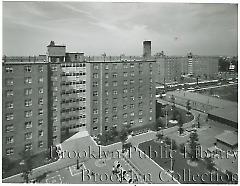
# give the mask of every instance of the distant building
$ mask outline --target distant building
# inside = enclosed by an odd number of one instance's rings
[[[194,55],[190,53],[186,56],[166,56],[163,52],[154,56],[156,63],[158,67],[158,71],[156,75],[156,82],[160,84],[177,82],[181,82],[182,77],[192,76],[193,77],[198,77],[204,80],[205,79],[212,79],[217,78],[218,72],[218,57],[208,56],[200,56]]]

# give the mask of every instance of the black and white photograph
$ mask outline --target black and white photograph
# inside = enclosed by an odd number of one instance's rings
[[[2,183],[43,184],[219,184],[238,184],[238,1],[151,1],[47,1],[2,1],[2,71],[2,113]]]

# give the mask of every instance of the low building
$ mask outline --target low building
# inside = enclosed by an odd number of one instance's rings
[[[230,150],[237,150],[238,144],[238,137],[237,133],[229,131],[225,131],[225,132],[221,134],[216,136],[215,139],[216,139],[216,143],[217,147],[225,151]]]

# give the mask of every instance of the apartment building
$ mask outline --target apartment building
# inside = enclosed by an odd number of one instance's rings
[[[167,56],[162,52],[157,54],[154,57],[156,61],[157,65],[157,71],[156,82],[160,84],[168,83],[179,82],[181,78],[181,76],[186,75],[190,75],[196,77],[198,76],[203,79],[213,79],[217,77],[218,71],[218,57],[210,56],[202,56],[194,55],[191,53],[187,54],[187,56]]]
[[[88,127],[88,131],[93,135],[101,134],[113,127],[117,127],[117,130],[121,130],[124,125],[130,124],[134,127],[145,125],[155,121],[155,88],[154,73],[155,61],[146,59],[138,60],[124,60],[126,59],[109,61],[105,60],[95,61],[91,60],[86,62],[87,64],[87,72],[91,75],[87,77],[87,83],[88,81],[87,90],[89,96],[87,96],[87,103],[89,103],[89,107],[87,109],[87,119],[90,124]]]
[[[49,66],[46,62],[46,56],[40,56],[38,57],[4,57],[2,72],[2,145],[3,156],[8,156],[12,159],[16,159],[19,157],[19,153],[25,150],[26,151],[40,152],[46,150],[51,142],[49,139],[49,114],[48,110],[49,98],[48,80],[49,76]]]

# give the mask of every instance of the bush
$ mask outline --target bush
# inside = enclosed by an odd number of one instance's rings
[[[167,137],[165,138],[165,142],[167,145],[171,145],[171,139]]]

